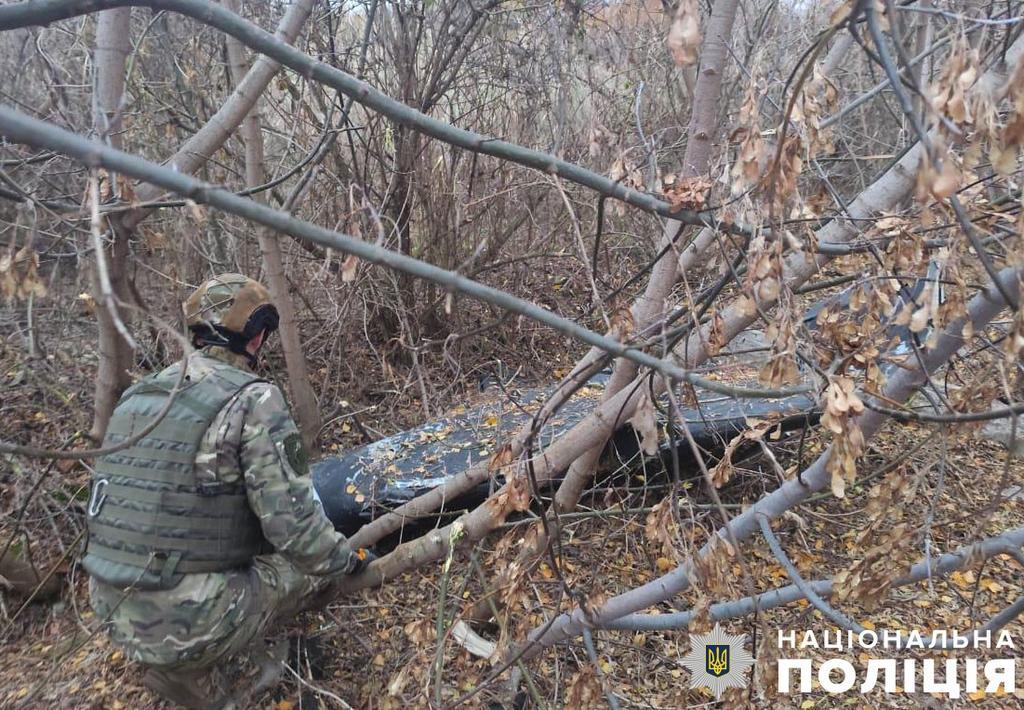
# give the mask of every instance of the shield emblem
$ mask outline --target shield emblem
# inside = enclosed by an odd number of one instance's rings
[[[706,672],[715,677],[721,677],[729,672],[730,658],[730,644],[706,644]]]

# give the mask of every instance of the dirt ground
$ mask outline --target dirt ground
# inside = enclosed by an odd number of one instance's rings
[[[445,631],[483,592],[482,580],[493,581],[502,562],[515,552],[529,525],[514,524],[454,558],[442,603],[442,564],[431,565],[273,630],[272,639],[292,638],[291,668],[276,687],[245,705],[262,708],[360,707],[369,708],[427,707],[437,698],[437,677],[441,678],[441,698],[447,706],[483,686],[463,703],[468,707],[513,705],[508,672],[492,680],[497,663],[474,657],[446,632],[439,657],[436,630],[439,608],[443,608]],[[919,424],[891,424],[861,461],[858,482],[843,501],[820,495],[773,527],[783,546],[805,579],[824,579],[873,555],[872,572],[889,578],[921,558],[924,538],[916,523],[928,516],[931,549],[938,554],[1024,524],[1024,499],[1014,487],[1024,482],[1024,463],[1007,460],[1006,450],[965,430],[951,436]],[[67,582],[59,596],[34,604],[5,591],[0,608],[0,707],[135,708],[167,707],[140,685],[142,670],[108,642],[88,607],[84,578],[73,562],[88,471],[80,465],[44,466],[10,459],[0,465],[3,510],[2,541],[6,543],[30,486],[47,471],[39,501],[29,506],[21,528],[29,534],[33,562]],[[484,637],[512,642],[568,606],[564,587],[594,603],[656,578],[703,541],[716,521],[700,483],[684,483],[678,518],[652,518],[652,507],[664,497],[665,483],[652,472],[638,471],[624,488],[596,491],[585,500],[584,515],[565,521],[558,571],[543,562],[522,585],[508,593],[509,607],[498,627],[479,628]],[[623,707],[670,708],[716,704],[707,692],[690,689],[682,658],[690,650],[687,631],[656,632],[595,631],[597,669],[580,641],[545,652],[528,663],[519,698],[529,705],[606,707],[605,691],[615,693]],[[867,607],[862,590],[835,605],[860,623],[880,630],[973,629],[1024,594],[1024,572],[1014,558],[1002,555],[944,578],[891,590],[877,606]],[[96,355],[66,339],[35,362],[25,361],[22,351],[0,344],[0,384],[3,388],[2,416],[26,428],[32,442],[56,441],[88,423],[77,403],[87,399]],[[952,701],[919,693],[827,695],[817,684],[811,693],[771,697],[772,676],[763,644],[781,629],[821,633],[834,626],[805,602],[725,623],[726,630],[756,639],[761,657],[751,692],[726,694],[730,707],[1024,707],[1024,688],[1013,695],[973,693]],[[697,588],[656,609],[663,614],[789,583],[786,572],[757,539],[710,570]],[[776,485],[776,469],[762,456],[737,461],[733,479],[720,493],[727,506],[742,506]],[[770,442],[779,465],[789,475],[827,444],[816,434]],[[237,689],[251,683],[256,668],[242,658],[222,671]],[[856,665],[860,681],[871,655],[859,649],[843,655]],[[1018,620],[1006,627],[1017,644],[1024,644],[1024,629]],[[806,649],[796,654],[823,661],[832,651]],[[882,476],[888,463],[905,459]]]

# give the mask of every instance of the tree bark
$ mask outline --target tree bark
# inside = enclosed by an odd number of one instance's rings
[[[256,235],[260,246],[268,288],[279,313],[279,330],[297,422],[307,449],[312,450],[321,424],[321,418],[318,403],[310,381],[296,315],[283,262],[279,240],[272,231],[264,227],[256,227]],[[247,186],[254,188],[266,182],[263,139],[260,124],[260,114],[257,103],[243,121],[241,133],[245,148],[245,170]],[[247,74],[244,47],[231,36],[226,38],[229,68],[233,82],[240,86]],[[239,0],[225,0],[224,5],[237,13],[239,8]],[[251,198],[266,204],[266,194],[257,191]]]
[[[199,169],[227,140],[243,121],[280,67],[278,63],[261,55],[214,116],[179,148],[169,161],[179,172],[190,174]],[[100,360],[95,393],[93,424],[89,435],[96,440],[103,439],[109,420],[120,394],[130,381],[128,375],[132,355],[108,315],[101,311],[98,316],[100,332]],[[137,226],[156,210],[139,208],[108,218],[115,241],[110,262],[112,286],[120,299],[125,297],[116,291],[119,280],[123,280],[127,296],[127,265],[130,255],[129,239]],[[284,42],[293,43],[311,11],[315,0],[299,0],[291,4],[278,25],[276,37]],[[142,185],[137,192],[139,202],[157,199],[164,191],[149,185]],[[127,28],[112,26],[106,30],[112,41],[129,42]],[[97,94],[112,93],[114,87],[100,89],[100,66],[97,56]],[[123,90],[124,64],[123,59],[117,79],[104,79],[104,82],[118,81]],[[100,18],[110,13],[130,13],[130,7],[104,11]],[[99,35],[98,31],[97,52],[99,56]]]
[[[124,93],[126,60],[131,48],[130,33],[131,8],[119,8],[99,13],[94,61],[95,65],[94,132],[116,149],[123,148],[121,110]],[[106,306],[97,309],[99,363],[94,392],[94,417],[89,436],[98,441],[103,438],[111,414],[122,390],[130,384],[130,373],[133,363],[133,351],[116,327],[114,316]],[[111,242],[104,254],[96,257],[106,259],[113,295],[121,303],[133,302],[128,281],[128,269],[130,253],[130,234],[118,227],[115,220],[111,220]],[[97,269],[93,267],[93,290],[98,305],[103,303]],[[116,194],[119,185],[115,175],[109,175],[109,189]],[[124,309],[119,312],[123,321],[128,320]]]

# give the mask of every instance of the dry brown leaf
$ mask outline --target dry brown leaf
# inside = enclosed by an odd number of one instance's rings
[[[521,512],[528,509],[532,498],[529,481],[525,471],[519,470],[508,481],[501,491],[496,495],[488,499],[486,503],[492,514],[498,521],[503,522],[512,512]]]
[[[725,325],[724,320],[720,314],[716,311],[712,318],[711,327],[708,333],[705,345],[707,355],[712,357],[718,354],[726,344]]]
[[[117,182],[119,194],[121,201],[135,205],[139,203],[132,184],[128,178],[122,174],[117,174]]]
[[[351,282],[355,279],[358,265],[360,260],[355,254],[349,254],[344,261],[341,270],[342,282]]]
[[[632,311],[628,305],[620,305],[613,310],[610,318],[611,332],[611,336],[620,342],[625,342],[632,338],[635,327],[635,321]]]
[[[512,463],[513,457],[511,444],[507,443],[499,448],[492,456],[488,464],[488,470],[493,472],[507,466]]]
[[[27,244],[14,253],[8,252],[0,257],[0,292],[7,301],[28,299],[30,295],[38,299],[44,297],[47,292],[46,286],[38,276],[39,255],[31,245]]]
[[[701,177],[676,178],[675,176],[668,176],[663,182],[663,192],[666,198],[671,204],[673,211],[686,210],[700,211],[705,207],[708,193],[712,186],[708,179]]]
[[[645,518],[644,533],[646,539],[652,543],[660,546],[660,550],[664,555],[675,559],[675,534],[679,528],[671,507],[672,501],[671,497],[667,497],[655,505]]]
[[[596,671],[592,664],[585,664],[580,671],[571,678],[566,689],[565,701],[566,707],[587,710],[604,707],[605,702],[600,683],[596,675]]]
[[[667,42],[671,55],[678,66],[689,66],[694,64],[697,60],[701,37],[698,5],[697,0],[680,0],[668,34]]]
[[[654,407],[649,395],[645,391],[640,397],[636,410],[628,422],[641,438],[640,447],[643,453],[648,456],[652,456],[658,451],[658,429]]]

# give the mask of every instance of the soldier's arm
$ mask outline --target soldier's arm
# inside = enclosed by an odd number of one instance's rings
[[[245,415],[241,438],[240,459],[250,505],[260,522],[265,537],[278,551],[300,570],[308,574],[327,575],[348,573],[356,566],[358,559],[350,550],[345,537],[334,529],[313,494],[306,453],[299,433],[280,390],[272,384],[253,384],[242,393]]]

